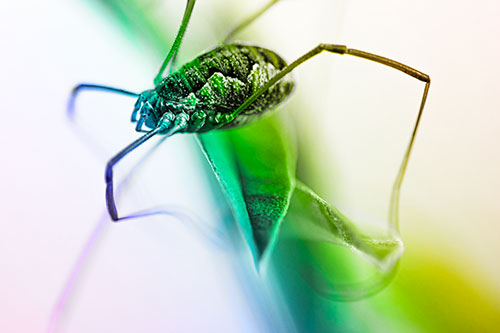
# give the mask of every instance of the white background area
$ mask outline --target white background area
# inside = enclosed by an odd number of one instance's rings
[[[136,137],[129,119],[134,99],[90,92],[78,102],[79,126],[77,130],[65,117],[65,104],[71,88],[79,82],[98,82],[137,91],[149,89],[162,59],[138,42],[126,37],[109,14],[85,3],[54,1],[1,2],[0,6],[0,89],[2,114],[0,192],[0,332],[34,332],[46,330],[55,304],[82,249],[103,216],[105,220],[96,243],[83,267],[55,329],[63,332],[246,331],[286,330],[287,318],[278,319],[279,308],[265,284],[257,278],[246,248],[231,233],[229,212],[221,196],[211,190],[214,179],[202,171],[204,165],[193,137],[181,136],[169,139],[127,188],[118,208],[128,212],[160,204],[179,207],[198,217],[192,224],[168,216],[113,224],[106,217],[104,197],[104,167],[107,160]],[[462,2],[450,1],[420,1],[409,4],[399,1],[282,1],[241,37],[257,35],[255,43],[274,49],[290,62],[321,42],[341,44],[392,58],[431,75],[432,82],[428,102],[402,191],[401,204],[401,229],[403,240],[423,240],[419,246],[439,247],[441,255],[462,268],[461,275],[484,277],[499,296],[500,267],[496,257],[500,249],[500,156],[499,152],[500,102],[500,44],[496,41],[500,33],[500,6],[497,1]],[[309,163],[325,174],[323,184],[310,184],[331,201],[362,207],[379,215],[385,214],[390,188],[418,109],[423,84],[394,70],[362,60],[323,54],[295,72],[298,95],[287,104],[303,111],[293,113],[312,134],[297,138],[316,148]],[[197,3],[181,57],[185,61],[213,45],[218,38],[218,16],[235,23],[264,1],[227,2],[216,0]],[[185,1],[169,1],[167,16],[174,32],[181,16]],[[117,177],[123,177],[133,163],[125,163],[117,169]],[[215,243],[210,237],[218,229],[225,230]],[[90,147],[79,129],[94,140]]]

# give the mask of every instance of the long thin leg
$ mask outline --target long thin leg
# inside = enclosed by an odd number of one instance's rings
[[[219,44],[226,44],[238,33],[249,25],[268,10],[273,5],[280,0],[271,0],[264,6],[247,18],[237,26],[230,31],[226,37],[219,42]],[[171,73],[176,70],[177,51],[176,54],[171,58],[170,63],[169,72]],[[165,68],[166,66],[168,64],[165,64]]]
[[[184,129],[187,125],[188,116],[180,112],[175,119],[174,126],[170,128],[171,120],[162,119],[157,127],[150,131],[127,146],[111,159],[107,164],[105,172],[106,190],[106,202],[109,213],[113,221],[117,221],[124,218],[118,217],[116,205],[114,198],[113,185],[113,166],[121,160],[125,156],[154,136],[160,133],[166,136],[170,136]]]
[[[381,56],[354,49],[350,49],[343,45],[321,44],[316,47],[293,62],[267,82],[233,112],[230,118],[225,121],[228,123],[243,111],[261,95],[277,82],[300,65],[315,56],[324,51],[339,54],[347,54],[376,62],[396,69],[426,83],[420,105],[417,117],[410,140],[402,160],[399,171],[394,182],[389,209],[389,221],[398,231],[398,217],[399,195],[400,189],[406,169],[424,107],[430,85],[430,76],[401,63]]]
[[[73,291],[78,282],[78,279],[89,258],[89,254],[94,251],[97,239],[99,238],[108,219],[106,214],[103,214],[94,228],[91,234],[85,243],[71,269],[62,288],[51,312],[47,332],[55,332],[59,324],[61,316],[66,309],[67,304],[73,295]],[[217,228],[210,228],[196,213],[189,211],[181,207],[167,206],[163,206],[158,208],[150,209],[122,218],[120,220],[146,217],[156,215],[164,215],[176,218],[183,224],[191,227],[212,244],[222,249],[225,249],[225,241],[229,238],[224,236],[224,230]],[[127,185],[127,181],[142,165],[168,137],[165,136],[154,145],[128,173],[124,181],[117,186],[117,194]]]
[[[106,188],[106,201],[108,210],[111,217],[114,222],[119,220],[115,203],[113,191],[113,176],[112,169],[115,164],[119,161],[126,155],[145,142],[160,132],[161,128],[157,127],[133,142],[121,151],[108,162],[106,168],[105,174]]]
[[[226,37],[220,41],[220,44],[226,44],[238,33],[249,25],[259,17],[263,14],[276,3],[280,0],[271,0],[265,5],[242,22],[230,31]]]
[[[74,109],[75,101],[79,93],[83,90],[100,90],[114,93],[121,94],[132,97],[138,97],[139,94],[126,90],[103,85],[91,84],[86,83],[82,83],[74,87],[70,95],[67,106],[67,116],[72,119],[74,115]]]
[[[183,18],[176,37],[173,44],[158,73],[154,79],[154,84],[156,85],[161,82],[163,74],[167,66],[171,61],[175,59],[179,49],[185,32],[190,19],[195,2],[195,0],[188,0],[187,3]]]

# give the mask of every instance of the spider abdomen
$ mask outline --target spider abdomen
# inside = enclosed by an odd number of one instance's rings
[[[201,111],[206,114],[207,120],[204,126],[195,131],[204,132],[220,126],[219,124],[224,115],[230,114],[241,105],[266,82],[287,65],[285,61],[273,51],[260,47],[238,44],[229,44],[220,46],[199,56],[192,61],[184,65],[177,71],[165,78],[155,89],[159,96],[164,102],[181,106],[182,112],[190,113]],[[287,98],[293,88],[293,80],[288,75],[271,87],[241,113],[231,122],[224,125],[224,129],[248,123],[258,119],[266,111],[272,109]]]

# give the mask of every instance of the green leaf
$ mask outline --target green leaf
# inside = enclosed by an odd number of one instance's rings
[[[391,280],[396,271],[397,263],[404,250],[403,244],[397,231],[388,225],[367,228],[365,223],[358,218],[353,220],[325,201],[300,181],[296,181],[296,186],[284,224],[282,236],[282,240],[292,239],[304,244],[309,254],[296,256],[296,260],[303,261],[295,264],[296,270],[317,292],[329,298],[337,300],[357,300],[373,294],[385,287]],[[338,251],[343,247],[349,251]]]
[[[344,246],[361,254],[384,270],[392,267],[397,260],[402,254],[404,247],[399,235],[394,229],[388,226],[382,230],[372,230],[360,231],[358,226],[336,208],[325,201],[304,184],[297,180],[296,188],[293,197],[289,213],[286,218],[292,223],[295,231],[300,237],[311,241],[324,242]]]
[[[290,199],[294,186],[296,156],[294,142],[291,137],[291,133],[284,118],[279,115],[263,119],[251,125],[229,131],[214,131],[199,136],[202,147],[225,192],[241,231],[251,250],[256,261],[260,260],[266,253],[270,253],[276,241],[280,224],[288,209]]]
[[[371,231],[359,230],[357,221],[353,222],[319,197],[302,183],[295,184],[295,171],[296,155],[294,139],[283,111],[273,116],[263,119],[252,125],[232,130],[208,132],[198,137],[203,150],[225,193],[239,227],[256,261],[269,254],[275,245],[284,216],[294,231],[294,237],[316,244],[340,245],[348,248],[379,267],[381,271],[390,271],[403,251],[403,246],[396,231],[389,228],[378,234]],[[115,1],[101,2],[117,15],[126,28],[136,32],[138,26],[145,37],[161,54],[170,44],[161,20],[155,19],[153,11],[143,11],[140,2],[132,0],[124,2]],[[291,236],[285,233],[284,237]]]

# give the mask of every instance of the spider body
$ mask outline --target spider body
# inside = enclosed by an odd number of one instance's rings
[[[251,123],[283,102],[290,94],[294,86],[290,74],[297,67],[323,52],[332,54],[353,56],[394,68],[425,83],[425,87],[414,128],[393,187],[390,209],[389,220],[397,227],[398,204],[399,192],[425,103],[430,85],[430,77],[422,72],[394,60],[342,45],[321,43],[294,61],[288,64],[273,51],[259,47],[229,42],[235,35],[261,15],[279,0],[271,0],[261,9],[250,16],[234,29],[213,49],[200,55],[190,62],[175,70],[175,61],[196,0],[187,0],[185,12],[176,37],[159,71],[153,80],[155,87],[139,94],[123,89],[98,84],[80,84],[73,89],[68,106],[68,116],[73,117],[75,98],[82,89],[90,89],[111,92],[137,98],[132,115],[131,120],[136,123],[136,130],[145,134],[124,148],[107,163],[105,174],[107,207],[113,221],[132,217],[119,217],[113,193],[113,166],[124,157],[148,140],[158,134],[167,137],[181,132],[201,133],[220,128],[230,128]]]
[[[204,132],[217,128],[229,128],[250,123],[258,119],[265,111],[270,110],[285,100],[292,91],[294,83],[289,75],[270,88],[241,113],[231,120],[231,114],[264,84],[287,66],[286,62],[273,51],[261,47],[239,44],[224,44],[202,54],[166,77],[152,90],[148,90],[139,95],[132,116],[132,121],[137,121],[136,130],[141,131],[143,124],[152,129],[156,128],[162,118],[174,119],[180,112],[189,116],[187,127],[181,131],[188,132]]]

